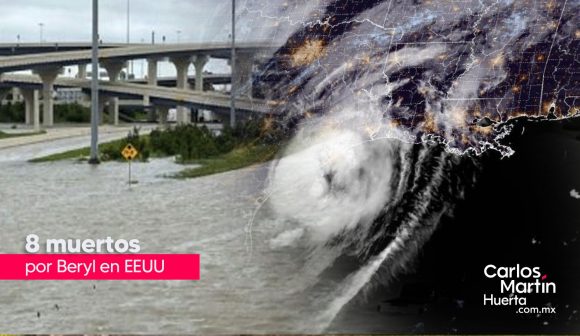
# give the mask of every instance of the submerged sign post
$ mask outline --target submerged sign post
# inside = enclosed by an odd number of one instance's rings
[[[138,150],[131,144],[130,143],[125,146],[121,152],[122,156],[128,161],[128,182],[130,186],[132,182],[131,179],[131,164],[132,160],[136,158],[138,154]]]

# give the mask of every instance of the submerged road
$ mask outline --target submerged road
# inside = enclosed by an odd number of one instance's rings
[[[0,162],[5,161],[25,161],[36,158],[76,149],[90,146],[90,125],[85,126],[57,126],[53,128],[48,128],[44,134],[31,135],[0,139]],[[99,127],[99,139],[100,143],[116,140],[127,136],[128,132],[133,131],[133,125],[114,126],[104,125]],[[153,124],[143,124],[138,126],[140,129],[140,134],[147,134],[159,125]],[[24,128],[16,130],[6,129],[7,125],[0,125],[0,129],[6,133],[12,133],[31,132],[34,130]]]
[[[146,163],[136,162],[132,165],[133,178],[138,184],[127,186],[127,163],[109,162],[94,166],[69,160],[39,163],[25,162],[32,157],[85,146],[89,143],[85,128],[49,130],[50,141],[32,143],[33,137],[19,139],[20,145],[0,150],[0,222],[4,243],[0,247],[0,253],[22,253],[25,237],[33,232],[43,238],[58,237],[81,239],[101,237],[140,239],[143,253],[200,253],[202,260],[200,281],[80,281],[1,281],[2,304],[0,310],[3,325],[10,325],[11,332],[26,334],[38,330],[54,333],[64,330],[74,333],[130,333],[136,330],[152,334],[221,333],[235,334],[246,332],[304,331],[304,321],[316,315],[318,307],[310,302],[311,295],[296,295],[295,291],[307,285],[302,277],[288,280],[288,275],[299,274],[302,266],[301,250],[271,250],[268,243],[280,230],[278,221],[274,218],[263,220],[256,218],[251,233],[253,239],[252,254],[248,249],[248,225],[268,177],[268,165],[262,165],[211,176],[186,180],[170,179],[163,176],[182,170],[185,166],[174,163],[173,158],[153,159]],[[126,128],[112,128],[102,138],[124,136]]]

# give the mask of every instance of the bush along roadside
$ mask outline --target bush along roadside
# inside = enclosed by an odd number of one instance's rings
[[[5,123],[21,123],[25,121],[24,110],[25,110],[23,102],[17,102],[13,103],[9,102],[8,103],[0,106],[0,122]]]
[[[153,130],[149,136],[140,136],[138,128],[134,128],[125,138],[98,145],[102,161],[124,160],[120,151],[130,142],[139,152],[138,160],[147,161],[151,156],[158,157],[175,156],[177,163],[195,163],[202,166],[188,169],[172,177],[185,178],[202,176],[241,168],[273,159],[281,148],[285,138],[282,130],[276,128],[274,121],[269,118],[262,118],[247,121],[234,128],[225,127],[218,133],[214,133],[205,126],[199,127],[192,125],[178,125],[170,128]],[[33,162],[41,162],[80,158],[82,160],[86,159],[90,152],[89,147],[31,160]]]
[[[66,104],[54,104],[54,119],[55,123],[90,123],[90,109],[78,103],[68,103]],[[25,106],[23,102],[9,102],[1,106],[0,107],[0,122],[5,123],[23,123],[25,120]],[[42,114],[40,114],[40,121],[42,121]]]
[[[204,126],[200,127],[193,125],[178,125],[174,127],[163,130],[158,129],[151,132],[149,139],[149,143],[151,151],[155,156],[175,156],[178,163],[197,163],[201,160],[215,158],[231,152],[237,148],[260,145],[271,144],[273,131],[269,126],[272,122],[265,119],[254,119],[241,124],[234,128],[226,127],[217,135]]]
[[[69,123],[90,123],[90,108],[85,107],[77,103],[72,103],[70,104],[58,104],[54,106],[54,114],[55,122],[60,123],[64,122]]]
[[[185,163],[204,158],[210,157],[232,149],[217,145],[221,136],[214,136],[206,126],[198,127],[191,125],[179,125],[163,130],[153,130],[149,136],[150,140],[149,142],[151,149],[156,156],[176,156],[177,161],[181,163]]]
[[[125,146],[130,143],[137,149],[138,153],[137,160],[142,162],[146,162],[149,158],[151,152],[148,143],[147,138],[139,135],[140,128],[134,127],[125,138],[121,139],[121,140],[105,144],[102,145],[100,149],[102,161],[120,161],[124,160],[124,159],[121,153]]]
[[[214,139],[220,154],[209,157],[190,161],[195,163],[202,165],[194,168],[187,168],[176,174],[169,176],[176,178],[194,178],[234,170],[269,161],[275,158],[285,142],[285,137],[283,131],[277,128],[273,119],[267,118],[261,118],[263,119],[251,120],[233,129],[229,128],[225,128],[222,134]]]

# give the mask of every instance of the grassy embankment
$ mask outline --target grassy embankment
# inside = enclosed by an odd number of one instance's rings
[[[281,146],[279,141],[273,139],[272,132],[266,132],[256,124],[250,124],[234,130],[226,129],[220,135],[214,136],[206,127],[199,128],[191,126],[179,126],[165,130],[156,130],[147,136],[139,136],[136,129],[133,134],[123,139],[106,143],[100,145],[101,161],[108,161],[123,160],[120,154],[123,147],[128,143],[133,144],[141,153],[138,159],[145,162],[151,157],[175,157],[178,163],[189,164],[199,164],[201,167],[187,168],[177,174],[168,176],[181,179],[199,177],[233,170],[268,161],[274,158]],[[76,159],[85,160],[89,154],[89,148],[82,148],[31,160],[31,162],[45,162],[69,159]]]
[[[256,164],[263,163],[273,159],[279,150],[279,145],[248,145],[246,146],[237,148],[228,153],[211,158],[188,161],[187,164],[198,164],[202,166],[198,167],[185,169],[173,175],[167,176],[181,179],[198,177],[220,173],[243,168]],[[87,160],[90,154],[90,148],[87,147],[29,160],[35,163],[57,161],[70,159]],[[102,150],[102,146],[112,146],[117,147],[123,140],[118,140],[99,145]]]
[[[280,149],[280,145],[265,145],[260,144],[256,145],[248,145],[237,148],[228,153],[213,158],[191,161],[201,165],[200,167],[185,169],[171,177],[177,178],[194,178],[239,169],[250,166],[254,164],[264,163],[273,159]]]

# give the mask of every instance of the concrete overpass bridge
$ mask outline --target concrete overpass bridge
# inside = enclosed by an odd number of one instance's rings
[[[99,48],[99,62],[105,66],[110,63],[135,59],[150,59],[169,58],[173,62],[183,57],[189,57],[199,55],[206,57],[226,59],[230,59],[231,43],[199,43],[191,44],[140,45],[135,45],[120,47]],[[86,64],[91,63],[91,49],[79,50],[56,52],[35,53],[29,54],[11,56],[7,56],[0,58],[0,72],[6,72],[56,66],[60,67],[73,65]],[[237,44],[236,50],[242,58],[248,54],[255,55],[261,52],[274,51],[275,49],[271,47],[266,43],[258,43],[241,43]]]
[[[103,83],[101,91],[110,97],[109,106],[112,106],[113,123],[118,124],[119,96],[142,96],[146,105],[155,104],[160,105],[175,104],[177,108],[177,122],[190,122],[189,107],[219,110],[229,106],[229,96],[204,92],[204,67],[211,58],[229,59],[231,55],[231,43],[188,43],[186,44],[140,45],[109,45],[99,48],[99,63],[108,72],[109,82]],[[0,73],[4,73],[4,86],[32,86],[33,90],[25,90],[24,99],[29,102],[28,119],[33,118],[34,95],[38,93],[38,86],[42,84],[43,108],[43,124],[50,127],[53,123],[53,91],[56,84],[78,87],[88,90],[86,64],[91,63],[91,49],[85,49],[84,44],[66,46],[78,50],[56,51],[37,53],[24,53],[11,56],[0,57]],[[276,49],[264,42],[251,42],[236,44],[235,78],[216,77],[206,77],[212,81],[231,82],[237,90],[233,93],[237,98],[243,96],[248,98],[247,102],[240,98],[237,110],[265,113],[267,104],[251,98],[251,83],[254,62]],[[143,84],[120,82],[119,76],[127,61],[137,59],[147,59],[147,83]],[[157,76],[158,62],[167,58],[176,67],[175,89],[160,86]],[[58,78],[64,66],[78,65],[78,77],[81,81],[70,79]],[[5,73],[21,70],[33,70],[39,77],[17,78]],[[194,90],[189,89],[188,69],[191,64],[195,66]],[[50,47],[30,45],[30,50]]]
[[[105,100],[111,97],[131,99],[148,97],[151,104],[157,107],[160,123],[166,123],[168,110],[170,106],[180,106],[197,109],[208,109],[220,113],[229,113],[230,103],[230,96],[222,93],[211,91],[196,91],[185,89],[121,82],[100,81],[99,89],[101,100],[100,104],[101,114],[104,112]],[[38,90],[44,85],[40,77],[35,75],[5,74],[0,77],[0,88],[20,87],[23,94],[25,102],[27,122],[37,127],[40,123]],[[249,113],[268,114],[276,103],[249,97],[240,96],[236,98],[236,110],[242,112]],[[54,80],[54,88],[80,88],[85,92],[90,93],[91,85],[90,80],[64,77]],[[110,105],[109,113],[113,119],[118,121],[118,106]]]

